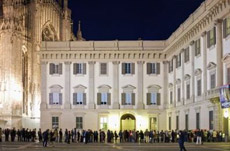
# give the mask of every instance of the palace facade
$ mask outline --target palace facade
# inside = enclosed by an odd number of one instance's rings
[[[49,128],[65,128],[90,129],[97,130],[102,129],[106,130],[135,129],[140,130],[151,129],[160,130],[185,129],[189,130],[198,129],[208,129],[222,130],[226,133],[230,131],[229,122],[229,118],[224,117],[224,112],[227,113],[229,109],[221,110],[219,100],[219,90],[220,86],[230,83],[230,66],[229,62],[230,46],[230,0],[205,0],[201,5],[166,41],[144,41],[140,40],[134,41],[81,41],[43,42],[41,51],[40,52],[42,80],[41,87],[42,92],[41,107],[41,127],[43,130]]]

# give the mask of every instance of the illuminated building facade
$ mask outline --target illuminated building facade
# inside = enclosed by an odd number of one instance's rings
[[[43,131],[48,128],[89,129],[95,130],[102,129],[106,130],[135,129],[139,130],[152,129],[158,130],[187,129],[211,129],[229,131],[229,119],[228,115],[229,109],[221,110],[219,100],[219,87],[230,83],[230,12],[230,0],[206,0],[201,5],[166,41],[144,41],[140,40],[134,41],[85,41],[79,28],[76,39],[72,33],[71,28],[70,11],[67,7],[67,0],[64,1],[63,7],[58,7],[58,1],[44,0],[39,2],[35,1],[27,5],[46,11],[37,11],[31,19],[35,26],[31,27],[31,31],[35,37],[26,40],[24,45],[22,38],[17,38],[22,43],[14,46],[14,39],[8,34],[4,36],[4,33],[10,31],[13,35],[15,28],[7,30],[8,26],[3,26],[1,40],[8,37],[5,42],[1,42],[1,51],[5,48],[9,49],[9,54],[3,53],[6,59],[11,58],[12,64],[1,65],[1,68],[10,69],[0,73],[5,75],[1,89],[2,105],[1,121],[5,121],[8,114],[12,124],[7,123],[6,126],[33,126],[28,117],[35,118],[34,114],[39,113],[33,104],[40,104],[40,125]],[[53,11],[60,15],[60,11],[64,13],[64,18],[59,18],[62,23],[57,25],[56,17],[47,18],[55,14],[48,11],[56,5],[59,11]],[[10,54],[13,50],[18,53],[27,52],[30,57],[14,58]],[[18,120],[25,119],[25,124],[13,124],[16,116]],[[13,63],[22,65],[20,72],[16,70]],[[36,16],[41,19],[37,24]],[[18,79],[14,81],[14,74]],[[23,103],[26,97],[27,104]],[[29,29],[25,34],[30,34]],[[3,8],[9,5],[4,4]],[[7,61],[2,60],[2,64]],[[28,109],[28,114],[24,113]],[[25,74],[29,76],[21,76]]]
[[[63,42],[44,42],[40,54],[41,60],[42,82],[41,125],[42,129],[58,127],[65,128],[90,129],[110,129],[114,130],[135,129],[139,130],[152,129],[160,130],[185,129],[211,129],[229,131],[229,118],[225,118],[219,102],[219,87],[230,82],[229,54],[230,52],[230,15],[229,11],[230,5],[230,1],[224,0],[205,0],[201,5],[166,41],[144,41],[140,40],[134,41],[85,41]]]

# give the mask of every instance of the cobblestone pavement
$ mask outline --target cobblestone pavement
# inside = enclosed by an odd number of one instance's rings
[[[163,143],[147,144],[134,144],[130,143],[114,144],[102,144],[98,143],[92,144],[80,144],[76,143],[68,144],[56,144],[56,143],[52,145],[50,143],[47,148],[43,148],[41,143],[17,143],[19,142],[12,143],[8,142],[10,143],[0,143],[0,151],[120,151],[118,150],[127,151],[179,151],[179,148],[177,143],[171,144],[173,143],[167,144]],[[189,143],[185,144],[187,150],[190,151],[230,151],[230,143],[207,143],[203,145],[198,145],[194,144]]]

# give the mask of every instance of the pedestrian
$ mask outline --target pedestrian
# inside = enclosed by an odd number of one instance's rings
[[[179,139],[178,144],[179,142],[180,151],[184,150],[185,151],[186,151],[186,149],[184,145],[185,138],[184,133],[183,131],[179,131]]]
[[[2,128],[0,126],[0,142],[2,142],[2,137],[3,131],[2,133]]]
[[[47,129],[43,134],[43,147],[47,147],[48,137],[49,133],[49,129]]]

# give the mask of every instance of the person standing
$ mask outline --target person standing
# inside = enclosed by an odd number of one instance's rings
[[[63,133],[61,128],[59,131],[59,141],[61,144],[62,141]]]
[[[179,139],[178,144],[179,142],[180,151],[184,150],[185,151],[186,151],[186,149],[184,145],[185,140],[185,136],[183,131],[179,131]]]
[[[202,140],[201,141],[202,136],[201,138],[202,135],[200,129],[198,129],[198,131],[196,133],[197,138],[196,143],[197,144],[201,144]]]
[[[2,142],[2,137],[3,131],[2,133],[2,128],[0,126],[0,142]]]
[[[49,129],[47,129],[43,134],[43,147],[47,147],[48,137],[49,133]]]
[[[38,134],[39,142],[42,142],[42,134],[41,129],[39,129]]]

